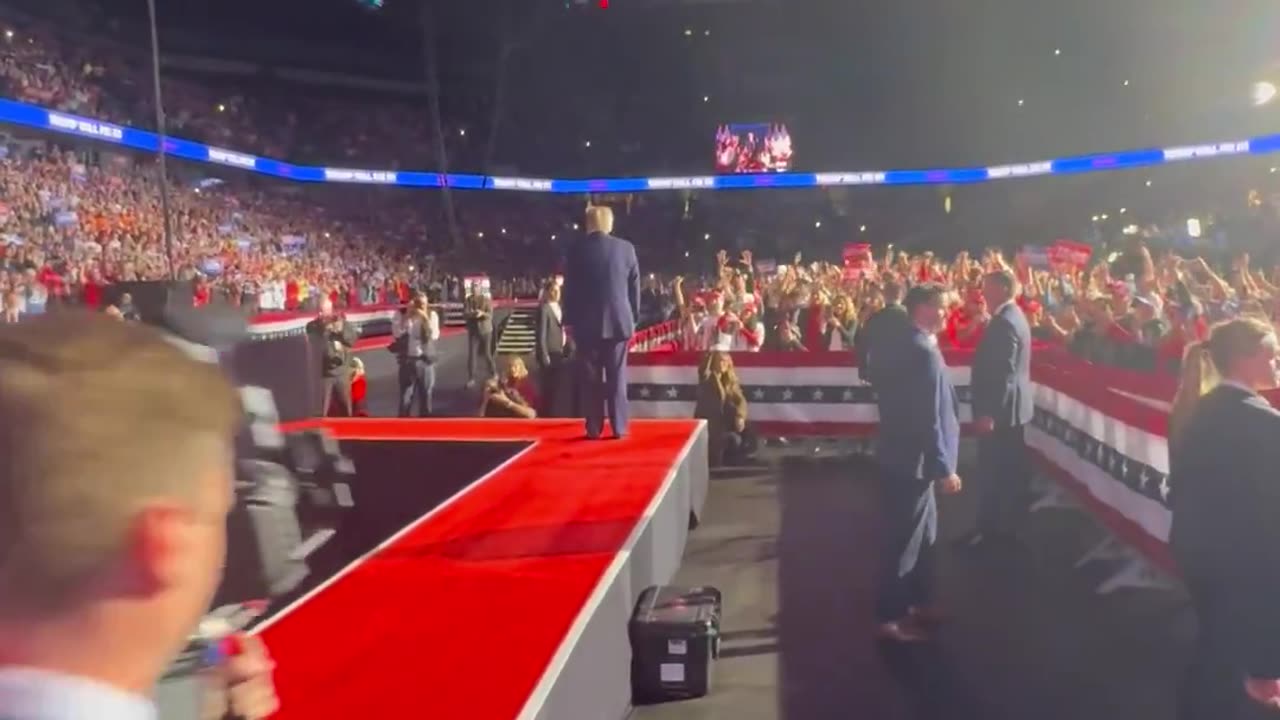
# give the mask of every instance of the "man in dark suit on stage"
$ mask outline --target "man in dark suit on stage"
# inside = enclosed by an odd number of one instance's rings
[[[1275,385],[1277,342],[1274,328],[1262,319],[1236,319],[1215,327],[1207,345],[1223,381],[1198,401],[1171,461],[1170,486],[1172,511],[1170,545],[1185,582],[1197,620],[1198,634],[1191,665],[1181,687],[1178,720],[1232,720],[1269,715],[1262,708],[1280,709],[1280,633],[1275,632],[1280,609],[1280,487],[1276,484],[1280,458],[1280,413],[1257,391]]]
[[[625,369],[628,343],[635,331],[640,302],[640,276],[636,251],[630,242],[611,235],[614,221],[612,209],[602,206],[590,206],[586,215],[586,235],[576,240],[566,252],[563,294],[564,320],[571,332],[578,359],[579,389],[584,405],[587,436],[594,439],[602,436],[605,415],[609,418],[614,438],[626,436],[628,416]]]
[[[1015,276],[1007,270],[997,270],[985,275],[982,293],[992,314],[972,361],[971,378],[972,405],[975,429],[978,433],[979,511],[976,531],[964,540],[971,545],[1007,541],[1012,537],[1017,518],[1027,505],[1031,470],[1025,442],[1025,426],[1033,420],[1034,396],[1030,373],[1031,353],[1031,333],[1026,317],[1015,301],[1018,285]]]
[[[936,339],[944,321],[943,287],[933,284],[912,287],[903,303],[913,328],[894,337],[882,352],[892,352],[893,366],[880,366],[875,380],[881,409],[877,456],[882,475],[882,503],[886,530],[876,612],[880,637],[891,641],[914,642],[927,639],[928,625],[939,617],[931,604],[933,597],[933,563],[937,532],[936,488],[949,495],[962,489],[957,464],[960,429],[957,398]]]

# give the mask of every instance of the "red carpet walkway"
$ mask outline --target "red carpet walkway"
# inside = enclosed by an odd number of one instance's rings
[[[277,718],[314,720],[365,718],[372,720],[413,717],[467,720],[512,720],[517,717],[591,598],[693,437],[696,426],[692,421],[639,421],[626,441],[583,441],[581,421],[427,420],[349,419],[324,422],[339,438],[369,440],[511,442],[532,441],[532,445],[344,571],[269,624],[262,634],[278,665],[276,680],[283,708]],[[404,468],[405,482],[431,482],[431,468]]]

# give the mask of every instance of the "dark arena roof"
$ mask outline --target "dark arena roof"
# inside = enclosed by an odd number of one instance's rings
[[[1239,0],[1223,5],[1186,0],[1080,0],[1068,3],[1005,0],[947,3],[913,0],[898,3],[615,0],[602,10],[595,0],[473,0],[429,3],[446,110],[457,121],[490,116],[501,78],[502,131],[496,141],[495,158],[532,173],[696,171],[705,161],[709,138],[722,123],[786,122],[797,147],[796,168],[807,170],[985,164],[1104,150],[1245,137],[1277,128],[1276,116],[1250,108],[1250,85],[1278,70],[1274,38],[1280,7],[1265,0]],[[409,93],[423,84],[422,2],[389,0],[376,12],[353,0],[158,0],[162,45],[175,70],[194,66],[192,58],[242,61],[271,72],[299,68],[403,83]],[[102,27],[91,17],[103,17],[121,37],[144,39],[145,3],[95,1],[95,15],[80,15],[86,27]],[[48,14],[50,3],[16,0],[17,5]],[[639,154],[626,150],[649,138],[658,146]]]

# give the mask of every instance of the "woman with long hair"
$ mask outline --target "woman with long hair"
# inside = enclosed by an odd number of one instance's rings
[[[858,327],[858,315],[851,298],[847,295],[840,294],[833,301],[820,347],[825,350],[834,351],[847,351],[852,350]]]
[[[1188,345],[1185,349],[1180,368],[1179,381],[1170,412],[1168,432],[1169,455],[1171,460],[1176,454],[1188,424],[1201,398],[1211,390],[1216,382],[1216,376],[1206,343],[1195,342]]]
[[[748,410],[747,401],[735,371],[731,355],[726,352],[712,351],[705,355],[699,369],[699,382],[696,395],[695,418],[706,420],[708,424],[709,438],[709,457],[711,465],[740,464],[753,454],[755,442],[746,425]]]
[[[538,417],[535,407],[537,400],[530,387],[528,370],[523,360],[518,356],[509,356],[504,363],[505,367],[498,377],[490,380],[486,384],[479,412],[480,417],[531,419]]]

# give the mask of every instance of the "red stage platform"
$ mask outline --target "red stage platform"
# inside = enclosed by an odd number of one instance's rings
[[[629,438],[618,441],[586,441],[580,420],[560,421],[336,419],[291,426],[291,430],[323,424],[341,440],[369,448],[386,441],[431,444],[492,443],[516,449],[515,454],[353,561],[269,619],[259,629],[278,664],[276,680],[282,703],[281,719],[450,717],[468,720],[558,719],[616,720],[630,707],[626,621],[637,596],[649,584],[669,581],[679,564],[691,517],[701,512],[708,478],[704,424],[696,421],[635,421]],[[445,467],[394,467],[395,483],[430,483]]]

